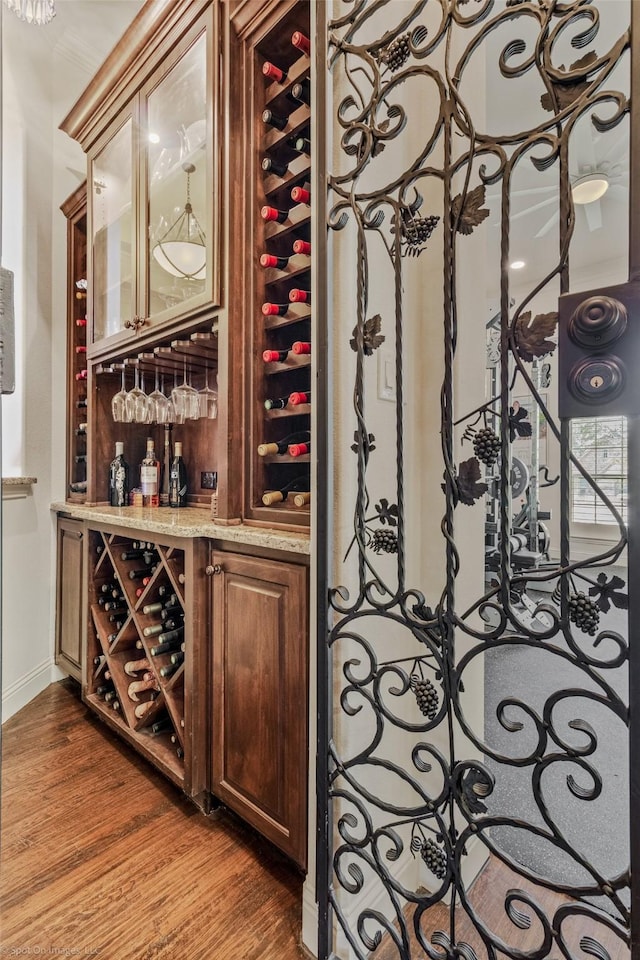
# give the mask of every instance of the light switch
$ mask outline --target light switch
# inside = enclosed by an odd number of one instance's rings
[[[378,351],[378,398],[382,400],[387,400],[392,402],[396,402],[396,387],[395,358],[393,352],[389,349],[380,348]]]

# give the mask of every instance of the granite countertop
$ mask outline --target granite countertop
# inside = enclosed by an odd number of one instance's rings
[[[306,555],[310,554],[310,539],[308,531],[292,532],[275,530],[243,524],[227,525],[211,520],[210,509],[193,507],[178,509],[135,507],[88,506],[81,504],[53,502],[50,510],[82,520],[114,524],[122,527],[182,537],[203,537],[251,545],[264,548]]]
[[[37,478],[33,477],[2,477],[2,487],[17,486],[22,486],[33,485],[37,483]]]

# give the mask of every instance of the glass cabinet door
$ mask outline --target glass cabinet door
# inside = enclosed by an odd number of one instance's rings
[[[212,177],[208,131],[207,36],[202,33],[169,70],[148,95],[143,115],[142,143],[146,142],[146,211],[148,240],[144,266],[146,281],[146,316],[153,318],[168,311],[174,314],[186,312],[211,289],[212,255],[211,231]]]
[[[98,340],[111,336],[123,330],[126,322],[131,320],[135,312],[134,264],[135,260],[132,175],[133,165],[133,144],[132,121],[130,116],[94,158],[91,167],[92,194],[93,298],[93,339]]]

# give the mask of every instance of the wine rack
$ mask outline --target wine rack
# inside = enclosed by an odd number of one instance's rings
[[[88,673],[85,699],[92,708],[122,732],[175,783],[183,787],[185,778],[185,751],[188,747],[185,731],[185,663],[189,655],[188,627],[183,624],[185,604],[185,551],[172,546],[93,530],[89,532],[89,609],[90,617],[87,655]]]
[[[255,242],[252,269],[252,367],[249,374],[252,418],[248,456],[249,488],[245,510],[249,520],[284,526],[309,525],[311,385],[311,167],[310,146],[311,132],[309,30],[309,4],[301,1],[290,6],[276,23],[271,20],[250,48],[252,78],[250,160],[256,167],[249,217]]]
[[[67,500],[71,502],[85,502],[87,493],[88,424],[87,359],[87,211],[86,184],[84,184],[60,207],[67,218],[67,449]]]

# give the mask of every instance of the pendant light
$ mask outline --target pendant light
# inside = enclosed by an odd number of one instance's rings
[[[15,13],[21,20],[38,25],[43,25],[49,23],[55,16],[55,5],[54,0],[3,0],[8,9]]]
[[[206,276],[206,255],[205,236],[192,209],[190,194],[190,177],[197,167],[191,163],[185,163],[181,165],[187,176],[186,202],[183,211],[152,248],[152,254],[159,266],[173,276],[191,280],[204,280]]]

